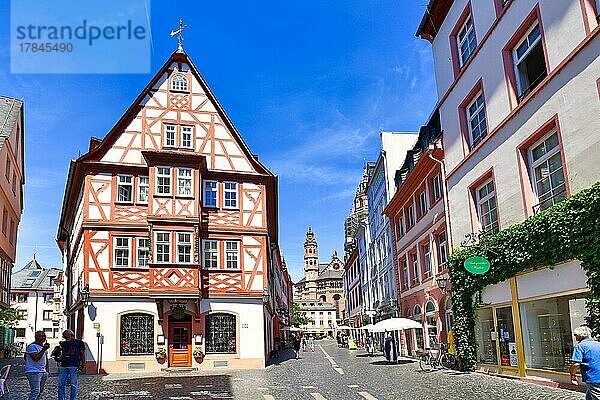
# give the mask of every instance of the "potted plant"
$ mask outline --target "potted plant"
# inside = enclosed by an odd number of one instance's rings
[[[202,363],[204,359],[205,355],[199,347],[198,347],[194,349],[193,356],[196,362],[198,363]]]
[[[158,350],[155,354],[156,359],[160,364],[164,364],[167,358],[167,354],[166,349],[161,347]]]

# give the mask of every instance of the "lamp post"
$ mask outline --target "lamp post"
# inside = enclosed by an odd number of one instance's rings
[[[81,288],[79,291],[79,296],[85,308],[86,307],[87,307],[89,303],[89,299],[90,293],[89,284],[85,284],[85,285],[82,290]]]
[[[446,294],[447,292],[447,286],[448,278],[444,276],[438,276],[436,279],[437,286],[438,286],[442,294]]]

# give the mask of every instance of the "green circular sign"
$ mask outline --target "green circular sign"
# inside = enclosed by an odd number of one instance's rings
[[[467,271],[474,274],[483,274],[489,271],[490,267],[490,262],[483,257],[479,256],[475,256],[469,258],[464,261],[464,266]]]

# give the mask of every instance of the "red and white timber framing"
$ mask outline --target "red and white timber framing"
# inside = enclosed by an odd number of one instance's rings
[[[205,368],[226,365],[232,368],[263,367],[282,326],[281,318],[291,308],[291,281],[278,247],[277,179],[250,151],[202,77],[184,52],[175,51],[103,140],[92,138],[89,152],[71,163],[57,239],[65,261],[69,326],[90,345],[89,359],[93,367],[110,372],[133,370],[159,370],[154,354],[162,347],[168,349],[167,365]],[[146,321],[143,344],[133,351],[126,325],[139,316],[138,321]],[[215,343],[208,343],[216,329],[229,329],[231,337],[227,353],[215,351]],[[104,341],[102,356],[94,352],[98,322]],[[206,362],[191,362],[192,349],[206,353]],[[219,315],[234,321],[224,328],[217,320]],[[89,301],[85,304],[81,295],[89,287]],[[205,245],[208,249],[210,264],[205,265]],[[208,180],[212,191],[206,198],[205,186]],[[213,324],[209,327],[207,321],[214,314]]]

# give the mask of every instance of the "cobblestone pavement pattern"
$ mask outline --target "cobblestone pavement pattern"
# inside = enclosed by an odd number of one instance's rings
[[[178,374],[172,373],[136,374],[116,374],[105,376],[86,375],[80,377],[78,398],[84,400],[135,400],[155,399],[178,400],[229,399],[285,400],[302,399],[317,400],[352,399],[381,400],[385,399],[404,400],[438,399],[483,400],[505,399],[516,400],[581,400],[585,398],[585,394],[498,378],[476,373],[465,374],[449,371],[422,373],[416,362],[406,362],[399,365],[387,365],[381,356],[369,357],[362,352],[338,349],[334,341],[317,341],[315,352],[304,352],[300,360],[290,359],[290,352],[281,354],[280,361],[263,370],[241,371],[224,370],[207,373]],[[27,399],[28,386],[24,373],[23,358],[3,360],[0,364],[12,363],[13,367],[7,383],[11,392],[4,399]],[[45,391],[41,399],[57,399],[57,374],[54,366]]]

